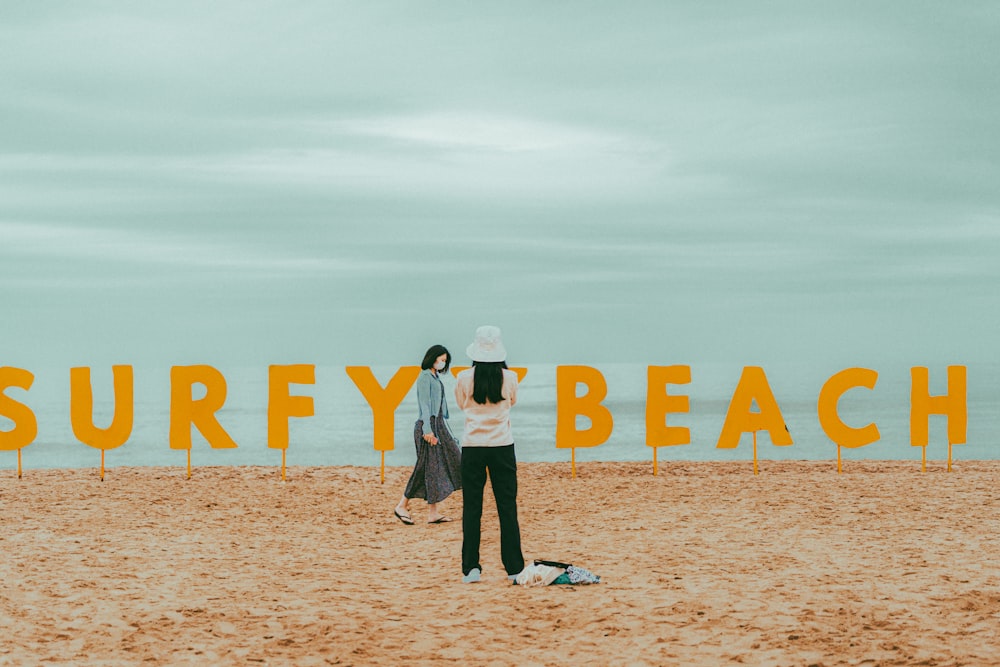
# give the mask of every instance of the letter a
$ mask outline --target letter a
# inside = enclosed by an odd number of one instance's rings
[[[791,436],[787,430],[777,402],[770,388],[763,367],[745,367],[733,395],[716,448],[737,448],[742,433],[763,430],[768,430],[773,445],[784,446],[793,444]],[[759,406],[760,412],[750,411],[754,402]]]

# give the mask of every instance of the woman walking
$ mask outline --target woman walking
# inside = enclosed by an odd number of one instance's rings
[[[465,428],[462,446],[461,472],[464,485],[462,567],[464,583],[479,582],[482,570],[479,558],[483,493],[488,472],[497,508],[501,540],[501,559],[509,579],[513,580],[524,568],[517,511],[517,480],[516,461],[509,414],[517,399],[517,375],[506,367],[506,354],[499,327],[483,326],[477,329],[473,343],[466,350],[474,366],[458,375],[455,393],[457,406],[465,412]]]
[[[438,374],[448,371],[451,361],[451,356],[447,349],[440,345],[434,345],[427,350],[421,365],[422,371],[417,380],[418,418],[414,426],[414,440],[417,453],[417,460],[402,497],[394,510],[394,515],[405,524],[410,525],[414,523],[409,510],[409,501],[413,498],[424,498],[428,504],[428,523],[437,524],[453,520],[440,513],[439,504],[455,491],[462,488],[461,469],[461,452],[447,424],[448,409],[444,394],[444,386]]]

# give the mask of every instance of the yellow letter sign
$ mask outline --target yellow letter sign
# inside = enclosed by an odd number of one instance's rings
[[[223,405],[226,399],[227,389],[225,378],[216,368],[206,365],[176,366],[171,368],[171,396],[169,436],[170,448],[191,450],[192,444],[191,426],[195,425],[212,448],[234,448],[238,446],[215,418],[215,414]],[[197,401],[192,398],[192,388],[195,383],[203,384],[206,388],[206,395]]]
[[[401,367],[387,384],[385,388],[381,386],[368,366],[348,366],[345,370],[367,401],[373,413],[373,438],[374,450],[383,452],[394,450],[394,418],[395,412],[421,372],[420,366]]]
[[[646,431],[646,445],[652,447],[690,444],[690,428],[666,425],[666,414],[671,413],[689,413],[689,397],[685,395],[672,396],[667,393],[666,384],[689,384],[691,380],[691,366],[681,365],[672,366],[648,366],[647,372]]]
[[[289,394],[289,384],[315,384],[315,365],[300,364],[283,366],[273,365],[269,367],[268,437],[268,448],[287,449],[289,444],[289,429],[288,418],[293,417],[309,417],[314,415],[314,399],[309,396],[294,396]]]
[[[792,445],[793,441],[790,434],[786,429],[780,409],[768,383],[764,370],[760,367],[745,367],[733,395],[716,448],[737,448],[742,433],[768,430],[772,444],[780,446]],[[754,401],[758,405],[760,412],[750,411]]]
[[[602,403],[607,394],[607,386],[605,378],[597,369],[587,366],[558,366],[556,370],[557,408],[556,448],[594,447],[603,444],[610,437],[613,427],[613,418],[611,412]],[[576,427],[576,419],[578,415],[588,416],[592,426],[580,432]],[[582,396],[577,396],[577,387],[580,383],[587,386],[588,391]]]
[[[948,394],[941,396],[929,396],[929,372],[927,367],[911,367],[911,413],[910,420],[911,446],[927,447],[929,438],[929,415],[934,414],[947,415],[947,432],[949,444],[962,444],[966,443],[967,425],[967,368],[963,366],[948,366],[947,371]]]
[[[93,393],[90,367],[70,368],[70,405],[71,423],[74,434],[81,443],[102,450],[109,450],[120,446],[127,441],[132,432],[134,420],[134,382],[133,367],[128,365],[113,365],[114,411],[110,427],[102,429],[95,426],[93,420]]]
[[[862,428],[853,428],[846,425],[839,417],[837,406],[842,395],[853,387],[864,387],[874,389],[879,375],[875,370],[861,368],[850,368],[841,371],[830,377],[821,389],[818,400],[818,417],[823,430],[832,441],[838,445],[850,448],[859,448],[879,440],[880,432],[873,422]]]
[[[29,407],[5,395],[4,390],[9,387],[16,387],[26,390],[30,389],[34,380],[34,376],[31,372],[24,369],[9,367],[0,367],[0,415],[7,417],[16,424],[11,431],[0,430],[0,450],[12,451],[20,449],[31,444],[37,436],[38,428],[36,416]]]

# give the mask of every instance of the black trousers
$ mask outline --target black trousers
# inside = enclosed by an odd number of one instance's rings
[[[501,447],[463,447],[461,464],[463,493],[463,527],[462,568],[463,576],[475,568],[483,569],[479,561],[480,555],[481,524],[484,488],[488,472],[497,508],[500,528],[502,562],[508,574],[519,574],[524,567],[517,510],[517,474],[514,444]]]

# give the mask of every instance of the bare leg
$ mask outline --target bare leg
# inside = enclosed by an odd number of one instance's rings
[[[394,509],[394,514],[404,523],[409,524],[413,523],[408,507],[409,499],[404,495]]]

